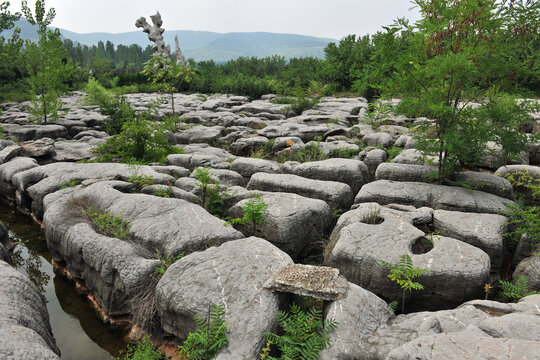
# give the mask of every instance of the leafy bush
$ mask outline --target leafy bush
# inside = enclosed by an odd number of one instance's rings
[[[140,191],[144,188],[148,186],[152,185],[157,181],[151,176],[137,173],[135,169],[135,173],[130,176],[127,180],[127,181],[132,183],[136,186],[136,191]]]
[[[141,340],[134,345],[128,345],[124,351],[121,357],[117,358],[119,360],[159,360],[163,358],[163,354],[160,352],[154,349],[154,345],[150,339],[146,336]]]
[[[294,302],[290,307],[290,313],[281,311],[276,314],[276,317],[280,326],[285,332],[282,336],[272,333],[265,333],[265,336],[269,343],[277,346],[281,354],[279,358],[269,356],[267,351],[265,359],[273,360],[284,359],[291,360],[311,360],[318,359],[320,352],[326,348],[330,343],[329,335],[336,329],[337,325],[334,319],[322,321],[322,312],[312,306],[306,313],[297,305]]]
[[[154,120],[154,115],[157,115],[159,102],[152,105],[149,109],[136,114],[133,119],[126,119],[122,126],[122,131],[118,134],[112,136],[106,140],[106,143],[97,147],[94,152],[100,155],[97,160],[104,161],[118,160],[125,163],[134,163],[144,164],[154,162],[166,162],[167,155],[174,153],[182,153],[182,149],[171,145],[166,136],[167,132],[174,131],[175,127],[173,122],[168,120],[160,122]]]
[[[214,359],[222,348],[228,344],[227,335],[227,326],[225,320],[221,319],[225,316],[225,310],[223,306],[213,305],[209,311],[208,317],[205,318],[197,314],[194,318],[197,328],[196,332],[190,333],[182,346],[179,347],[179,360],[207,360]]]
[[[156,196],[166,198],[171,198],[173,195],[172,189],[170,187],[168,188],[161,188],[154,191],[153,195]]]
[[[111,237],[117,238],[121,240],[129,240],[132,238],[129,223],[111,212],[106,212],[101,208],[86,204],[83,209],[84,213],[87,217],[98,233]]]
[[[157,251],[157,256],[160,262],[160,265],[156,267],[156,271],[158,276],[159,277],[163,276],[168,268],[177,261],[184,257],[184,253],[183,252],[175,256],[169,253],[163,256],[160,252],[161,251]]]
[[[520,275],[514,284],[508,281],[499,280],[499,286],[502,290],[505,297],[511,300],[517,301],[524,297],[536,294],[540,294],[540,291],[530,291],[528,283],[528,278],[523,275]]]
[[[72,181],[65,182],[59,186],[59,190],[60,190],[77,186],[78,185],[81,183],[81,180],[80,180],[74,179],[76,180],[70,180]]]
[[[510,239],[517,243],[523,234],[527,234],[528,238],[532,240],[535,244],[540,244],[540,205],[525,205],[524,199],[519,199],[518,204],[508,206],[508,210],[502,213],[511,219],[507,224],[509,228],[514,230],[505,234],[505,237]],[[540,201],[540,177],[534,177],[527,170],[509,174],[505,177],[511,182],[514,187],[523,189],[531,194],[529,201],[533,204],[537,201]]]
[[[264,224],[264,217],[268,212],[268,206],[261,197],[260,195],[256,195],[255,197],[247,201],[242,208],[243,212],[243,218],[233,219],[228,222],[234,224],[252,224],[255,231],[257,224]]]
[[[392,107],[388,104],[380,100],[368,104],[368,111],[363,115],[367,118],[367,122],[373,129],[377,128],[382,125],[382,123],[389,115]]]
[[[397,155],[403,151],[403,148],[397,147],[392,147],[387,150],[388,156],[386,162],[391,162]]]
[[[401,256],[398,265],[393,265],[383,260],[378,260],[378,262],[391,271],[387,277],[398,284],[403,289],[402,302],[402,313],[404,313],[406,291],[419,290],[424,289],[423,285],[412,280],[428,272],[428,269],[421,269],[417,267],[413,267],[413,263],[411,258],[407,253]]]
[[[202,193],[200,197],[204,208],[210,213],[221,217],[223,214],[224,197],[227,196],[227,193],[221,191],[220,185],[218,181],[213,181],[210,174],[210,168],[196,168],[194,171],[194,176],[198,181],[197,187],[198,186]]]

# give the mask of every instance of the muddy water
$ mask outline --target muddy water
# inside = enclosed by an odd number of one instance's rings
[[[0,219],[6,226],[10,232],[10,237],[16,245],[13,254],[15,265],[18,270],[28,275],[33,282],[40,288],[46,299],[52,329],[57,345],[61,351],[61,358],[67,360],[91,360],[114,359],[125,346],[121,339],[125,335],[106,326],[97,318],[85,299],[76,293],[74,286],[60,275],[55,275],[51,262],[51,256],[47,248],[44,235],[39,226],[34,223],[31,218],[17,213],[15,208],[3,200],[0,200]]]

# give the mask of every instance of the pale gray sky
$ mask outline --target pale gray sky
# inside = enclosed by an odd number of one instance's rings
[[[133,24],[138,17],[143,16],[147,18],[158,10],[162,14],[165,30],[192,30],[222,32],[253,32],[258,31],[301,34],[340,39],[349,34],[362,35],[380,30],[382,25],[389,25],[398,17],[405,17],[414,21],[419,17],[416,9],[410,10],[412,6],[409,0],[230,0],[96,0],[46,0],[46,8],[56,8],[57,15],[52,25],[79,33],[100,32],[118,33],[138,30]],[[10,12],[20,11],[20,0],[11,0]],[[30,7],[34,9],[35,0],[28,0]]]

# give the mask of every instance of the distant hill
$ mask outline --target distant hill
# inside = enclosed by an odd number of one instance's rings
[[[312,56],[320,58],[324,57],[324,49],[328,43],[337,41],[335,39],[311,37],[302,35],[261,32],[250,32],[220,33],[201,31],[180,30],[170,31],[166,30],[164,34],[165,42],[171,46],[171,50],[174,51],[174,36],[178,35],[181,48],[186,58],[193,58],[197,61],[208,60],[213,60],[217,62],[222,62],[242,56],[252,56],[261,57],[278,54],[287,58]],[[116,34],[108,33],[94,33],[80,34],[59,28],[63,37],[85,45],[97,45],[98,41],[110,41],[116,45],[126,45],[137,44],[144,48],[152,44],[145,33],[137,31]],[[21,35],[23,39],[37,40],[36,29],[23,18],[15,23],[21,30]],[[2,32],[1,36],[11,37],[12,30]]]

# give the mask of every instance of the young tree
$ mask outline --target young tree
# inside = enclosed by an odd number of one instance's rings
[[[159,84],[163,92],[169,94],[171,99],[172,112],[175,116],[174,94],[183,83],[189,83],[196,72],[189,65],[179,65],[174,61],[162,55],[154,54],[150,60],[145,65],[143,72],[151,77],[154,84]]]
[[[515,156],[526,149],[527,137],[517,130],[530,120],[526,112],[533,110],[528,102],[518,103],[500,90],[510,88],[514,79],[512,75],[523,66],[523,62],[517,61],[509,50],[510,39],[517,36],[515,27],[511,25],[517,13],[505,11],[498,0],[413,0],[420,10],[422,18],[417,22],[406,61],[402,61],[401,76],[396,81],[399,92],[404,96],[400,108],[406,112],[426,116],[435,122],[423,124],[416,146],[425,154],[436,154],[438,158],[438,179],[442,180],[460,169],[461,165],[473,166],[478,163],[485,152],[487,141],[493,141],[503,147],[505,158]],[[518,12],[525,17],[519,20],[521,26],[518,32],[537,33],[538,27],[533,24],[540,16],[537,5],[531,2],[528,11]],[[480,106],[468,106],[472,100],[480,102]]]
[[[11,38],[7,40],[4,37],[0,36],[0,84],[6,85],[17,77],[17,73],[20,73],[19,64],[21,63],[20,59],[20,55],[23,42],[20,38],[20,29],[16,28],[14,30]],[[2,2],[0,5],[0,32],[13,28],[15,21],[19,19],[20,14],[11,14],[8,9],[10,2]],[[0,102],[3,101],[5,93],[3,87],[0,91]]]
[[[44,0],[37,0],[35,4],[35,17],[25,1],[22,1],[22,11],[27,20],[33,25],[38,25],[39,40],[37,44],[27,41],[26,46],[27,67],[32,95],[32,105],[30,109],[30,119],[38,123],[57,120],[62,109],[63,102],[58,101],[58,97],[67,89],[65,84],[69,79],[74,68],[67,58],[67,52],[62,43],[59,30],[47,30],[47,26],[51,23],[55,16],[55,11],[53,7],[46,13]]]

